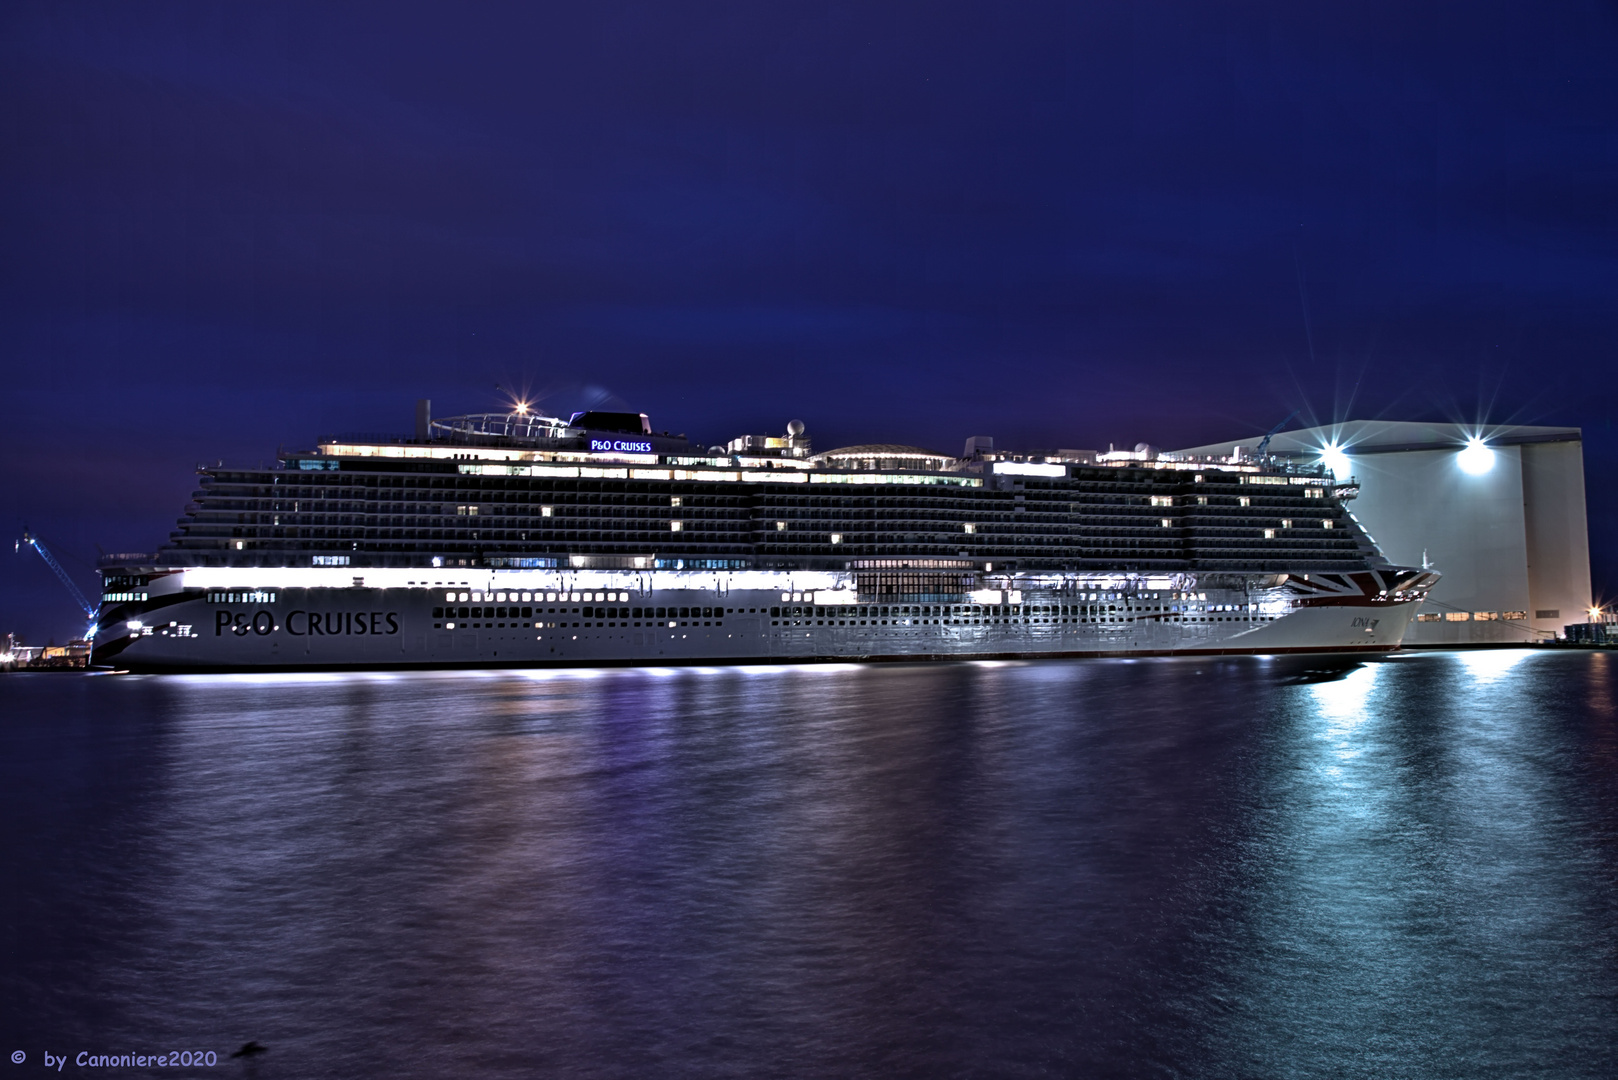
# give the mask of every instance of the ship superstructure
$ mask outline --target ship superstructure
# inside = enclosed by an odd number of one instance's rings
[[[645,414],[595,411],[554,419],[522,409],[432,421],[422,407],[415,438],[329,437],[307,452],[282,453],[272,468],[203,468],[193,501],[159,552],[105,558],[95,663],[148,670],[889,659],[1395,649],[1436,571],[1390,566],[1344,504],[1356,490],[1320,468],[1250,458],[1184,459],[1151,450],[1003,454],[976,437],[960,457],[888,443],[817,453],[797,420],[780,436],[743,436],[710,448],[653,428]]]

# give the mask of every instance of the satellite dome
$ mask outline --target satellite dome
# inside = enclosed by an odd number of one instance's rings
[[[805,425],[802,420],[794,419],[788,422],[787,429],[788,435],[792,437],[797,437],[802,435],[805,430]]]

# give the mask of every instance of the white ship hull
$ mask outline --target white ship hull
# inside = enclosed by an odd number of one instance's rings
[[[433,571],[389,570],[356,577],[321,570],[201,568],[158,574],[140,597],[105,607],[93,662],[122,670],[164,671],[794,662],[1387,651],[1397,648],[1419,604],[1420,590],[1391,594],[1362,573],[1368,584],[1324,591],[1273,574],[1258,586],[1215,588],[1190,576],[1059,575],[991,580],[967,597],[857,596],[851,575],[819,572],[651,572],[463,571],[451,581]]]

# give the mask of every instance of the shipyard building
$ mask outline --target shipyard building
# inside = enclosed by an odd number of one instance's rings
[[[1374,421],[1356,421],[1274,434],[1266,450],[1269,454],[1325,463],[1340,481],[1356,481],[1359,493],[1347,506],[1393,564],[1431,567],[1443,572],[1405,636],[1405,645],[1421,646],[1526,642],[1559,636],[1567,625],[1586,621],[1592,601],[1580,431],[1575,428],[1532,426],[1469,427],[1464,425]],[[1260,437],[1182,450],[1185,455],[1256,455]]]

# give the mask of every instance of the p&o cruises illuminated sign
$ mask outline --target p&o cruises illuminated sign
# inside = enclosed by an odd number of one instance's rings
[[[591,437],[589,441],[589,450],[594,453],[651,453],[653,448],[650,440],[622,439],[614,439]]]

